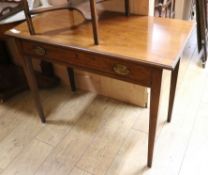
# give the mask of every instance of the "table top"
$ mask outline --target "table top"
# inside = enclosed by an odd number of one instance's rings
[[[155,66],[166,69],[174,69],[178,60],[179,60],[188,39],[196,24],[187,21],[144,16],[133,16],[127,17],[120,14],[106,15],[108,16],[99,20],[100,45],[94,45],[91,24],[90,22],[84,23],[76,27],[72,27],[74,21],[73,18],[73,14],[67,10],[62,10],[60,11],[44,13],[38,16],[33,19],[35,28],[37,35],[30,36],[27,26],[25,22],[7,32],[7,35],[19,38],[46,43],[49,43],[53,45],[60,45],[66,47],[79,49],[117,57],[122,59],[129,60],[144,64]]]

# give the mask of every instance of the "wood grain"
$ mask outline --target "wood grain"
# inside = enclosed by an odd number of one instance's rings
[[[89,173],[80,169],[75,167],[70,174],[71,175],[93,175]]]
[[[0,141],[1,141],[12,132],[12,130],[22,122],[22,119],[18,117],[16,117],[13,116],[16,114],[19,116],[18,112],[24,109],[23,105],[25,101],[25,106],[28,102],[28,98],[25,95],[27,94],[21,94],[21,98],[19,95],[16,99],[17,99],[17,101],[13,100],[12,100],[5,104],[1,104],[0,109],[0,131],[1,129],[0,136]],[[18,99],[24,101],[23,104],[18,103]],[[12,117],[7,117],[7,115],[11,116]]]
[[[122,19],[119,14],[114,14],[111,16],[106,16],[102,21],[112,21],[112,17],[116,23],[117,21],[117,27],[122,24],[129,25],[128,29],[131,31],[135,30],[134,25],[135,21],[143,27],[143,29],[138,28],[133,35],[127,35],[128,40],[131,40],[130,45],[121,45],[123,38],[120,36],[108,43],[109,45],[113,43],[112,48],[102,47],[103,44],[99,45],[94,45],[94,50],[86,40],[87,36],[86,33],[88,28],[84,28],[84,35],[78,30],[73,30],[77,33],[76,38],[81,37],[77,40],[73,39],[74,35],[67,35],[71,38],[67,44],[65,39],[61,37],[62,32],[57,33],[55,36],[57,40],[56,41],[47,39],[47,34],[43,34],[39,39],[37,35],[32,36],[23,35],[22,32],[11,32],[18,29],[12,29],[8,35],[18,39],[17,42],[24,58],[24,65],[25,71],[30,88],[32,90],[37,110],[42,122],[45,123],[46,121],[37,88],[37,84],[33,70],[32,63],[30,56],[42,59],[49,60],[56,62],[57,60],[53,58],[53,54],[40,43],[43,43],[51,49],[51,52],[56,48],[55,54],[61,53],[61,50],[66,49],[66,53],[63,55],[68,55],[67,51],[69,48],[69,53],[74,52],[75,58],[67,57],[59,62],[57,62],[66,66],[71,64],[73,67],[77,67],[87,71],[94,72],[102,75],[129,82],[145,86],[151,88],[150,105],[148,147],[148,158],[147,162],[148,167],[152,167],[154,148],[156,134],[158,111],[160,99],[160,94],[162,75],[163,69],[169,69],[174,72],[173,76],[175,81],[171,81],[171,88],[168,119],[171,118],[178,71],[180,60],[180,55],[183,50],[187,40],[193,29],[193,23],[172,20],[173,24],[176,28],[180,24],[184,31],[182,32],[176,31],[169,28],[168,24],[166,19],[158,18],[159,24],[161,28],[168,28],[166,32],[167,37],[175,34],[174,40],[176,45],[175,48],[167,48],[168,44],[173,44],[174,42],[165,38],[161,39],[159,48],[153,35],[153,41],[144,40],[141,36],[139,37],[140,44],[133,40],[138,34],[137,32],[146,33],[147,36],[152,35],[155,33],[159,34],[157,29],[151,26],[155,25],[157,18],[151,17],[144,17],[134,16]],[[162,51],[163,57],[159,58],[158,55],[160,50],[165,42],[167,51]],[[145,47],[155,48],[155,52],[141,48],[138,50],[142,43]],[[108,28],[110,23],[106,23],[109,25],[104,25],[106,29],[103,28],[107,39],[108,36]],[[146,23],[150,23],[151,30],[143,24]],[[136,55],[129,55],[133,52],[141,54],[140,56]],[[94,1],[91,1],[91,7],[95,6]],[[130,49],[128,54],[122,51]],[[35,49],[24,49],[28,46]],[[116,32],[113,30],[118,28],[112,28],[111,33]],[[26,44],[24,40],[29,40],[28,44]],[[58,14],[65,16],[63,12]],[[86,23],[78,27],[86,26]],[[47,17],[49,21],[51,16]],[[64,26],[67,23],[63,23]],[[119,43],[114,43],[115,41]],[[174,53],[169,53],[171,51]],[[170,63],[167,62],[168,59]],[[39,18],[43,15],[40,15]]]
[[[44,175],[48,173],[51,175],[67,175],[71,172],[73,168],[92,142],[97,132],[103,125],[111,112],[114,108],[114,103],[110,103],[112,107],[107,103],[109,101],[106,99],[99,100],[95,100],[85,109],[86,111],[79,116],[79,120],[73,128],[56,147],[53,151],[53,154],[50,155],[35,174],[36,175]],[[78,109],[80,106],[78,102],[77,107]]]
[[[37,139],[42,141],[54,147],[56,147],[61,141],[73,128],[79,119],[80,115],[85,111],[88,106],[96,97],[96,95],[92,93],[80,93],[80,92],[75,95],[71,93],[68,89],[63,89],[63,90],[60,94],[60,89],[56,89],[53,91],[54,95],[55,100],[56,98],[56,103],[54,103],[54,101],[50,99],[50,97],[45,98],[44,102],[47,104],[46,107],[46,112],[49,114],[48,123],[37,135]],[[79,110],[72,110],[75,108],[79,108]]]
[[[143,132],[134,130],[135,129],[130,129],[127,137],[122,145],[111,166],[108,170],[106,174],[107,175],[117,174],[121,175],[132,174],[136,174],[140,175],[145,174],[145,171],[147,171],[146,164],[146,157],[143,152],[147,152],[147,134]]]
[[[33,175],[37,169],[45,159],[52,149],[52,147],[44,143],[37,140],[33,140],[28,146],[27,149],[24,150],[19,157],[15,159],[9,166],[6,171],[3,172],[2,175],[15,175],[19,174],[24,175]],[[30,160],[29,162],[27,161]]]
[[[77,83],[77,87],[80,89],[95,92],[99,94],[111,97],[117,99],[140,106],[145,107],[147,102],[147,93],[146,88],[128,83],[122,82],[114,79],[110,79],[105,77],[92,74],[81,71],[75,71],[80,73],[76,74],[75,75]],[[67,73],[64,66],[59,66],[61,65],[54,64],[55,71],[58,76],[66,86],[69,86],[68,78]],[[69,25],[71,20],[72,21],[74,22],[70,24],[72,25],[77,25],[83,22],[83,17],[79,14],[75,12],[69,16],[70,18]],[[11,45],[11,50],[13,54],[15,51],[14,58],[14,62],[19,65],[23,64],[22,58],[16,50],[16,46],[12,43],[14,43],[12,40]],[[34,64],[35,69],[39,71],[40,71],[39,64],[40,64],[37,60]],[[121,92],[117,90],[117,86],[121,87],[123,89],[123,93],[118,93]],[[128,89],[132,89],[132,94],[128,94]],[[59,55],[57,58],[59,58],[64,57]]]
[[[117,59],[111,56],[105,55],[101,55],[94,53],[82,52],[78,50],[63,48],[58,48],[57,46],[53,46],[45,44],[30,42],[21,42],[22,46],[22,50],[23,54],[29,55],[24,59],[28,66],[31,57],[42,59],[43,58],[48,60],[52,62],[58,62],[56,63],[72,66],[76,68],[87,70],[90,72],[94,72],[102,75],[103,74],[107,76],[126,81],[127,82],[131,82],[149,87],[151,83],[150,81],[151,77],[152,69],[147,67],[148,66],[136,65],[135,63],[131,63],[131,61],[126,61],[121,59]],[[127,71],[127,74],[123,74],[114,70],[115,66],[120,66],[125,67]]]
[[[37,164],[42,164],[35,173],[47,175],[55,174],[66,175],[77,175],[85,173],[92,175],[87,171],[80,169],[76,165],[81,158],[88,153],[88,157],[97,157],[93,154],[89,153],[90,148],[99,134],[106,136],[103,140],[103,145],[112,145],[113,139],[123,139],[119,149],[110,166],[106,171],[107,175],[117,174],[122,175],[177,175],[198,174],[203,175],[207,173],[207,161],[206,150],[208,145],[207,140],[207,129],[206,125],[207,121],[208,87],[208,71],[201,68],[198,64],[197,52],[193,53],[196,49],[196,42],[190,41],[187,47],[182,60],[179,75],[174,113],[174,118],[171,125],[165,123],[166,119],[167,110],[164,109],[167,104],[168,94],[167,87],[170,80],[170,71],[164,71],[163,85],[162,89],[163,93],[158,128],[160,131],[156,143],[157,150],[155,156],[154,165],[151,170],[146,167],[147,137],[148,119],[144,113],[148,113],[148,109],[145,109],[123,103],[91,93],[79,91],[72,95],[71,93],[67,94],[68,89],[61,87],[47,91],[40,91],[46,111],[49,115],[48,119],[52,125],[42,126],[39,121],[34,115],[34,109],[32,109],[32,99],[28,92],[14,98],[10,103],[6,103],[0,106],[0,119],[6,118],[10,118],[18,120],[17,124],[6,122],[7,127],[13,126],[12,131],[5,132],[4,139],[0,141],[1,154],[0,159],[5,155],[10,157],[10,161],[4,168],[0,167],[4,172],[10,172],[10,167],[14,170],[22,170],[22,162],[18,164],[17,160],[24,158],[24,167],[29,166],[31,161],[38,157],[35,153],[39,153],[48,138],[52,137],[59,129],[63,131],[56,141],[50,143],[54,143],[54,148],[49,154],[47,158],[42,163],[42,158],[38,159],[30,172],[34,172]],[[11,147],[9,142],[5,140],[18,139],[20,136],[25,138],[17,143],[16,147],[24,142],[24,148],[12,157],[10,152],[2,147]],[[125,122],[130,123],[128,113],[135,116],[136,120],[130,129],[126,130],[121,130],[117,138],[114,134],[113,125],[117,126],[116,121],[122,124],[122,128],[129,128],[127,123],[125,127]],[[33,153],[28,157],[24,155],[24,150],[30,150],[33,148]],[[42,144],[36,148],[32,146],[37,140],[40,141],[40,137]],[[109,153],[112,149],[102,148]],[[28,137],[23,136],[29,131]],[[41,132],[45,132],[44,137],[42,136]],[[120,111],[126,111],[124,115]],[[25,171],[20,171],[23,175]],[[31,128],[31,132],[30,130],[24,128]],[[101,151],[98,155],[102,155]],[[104,158],[101,162],[105,162]],[[50,132],[44,131],[46,129]],[[99,144],[102,145],[100,140]]]
[[[35,123],[33,118],[28,118],[30,119],[25,118],[24,121],[25,122],[22,122],[10,133],[0,142],[0,155],[1,153],[0,162],[0,168],[4,169],[5,168],[13,161],[15,157],[23,151],[25,147],[25,145],[27,145],[30,143],[40,130],[43,127],[39,124],[39,120],[35,120]],[[17,117],[19,116],[18,114]]]
[[[104,127],[100,129],[97,133],[95,138],[93,142],[77,164],[78,167],[89,172],[93,174],[102,175],[104,175],[109,168],[114,158],[118,153],[120,148],[120,146],[124,141],[126,137],[128,134],[128,130],[131,128],[135,121],[137,117],[137,113],[133,113],[129,110],[126,108],[122,108],[122,109],[118,107],[117,106],[113,112],[117,115],[111,115],[112,119],[106,122],[108,123],[105,123]]]
[[[181,53],[184,49],[187,37],[191,34],[194,25],[190,22],[179,20],[166,19],[150,17],[132,16],[127,18],[121,15],[115,15],[99,21],[100,29],[100,45],[98,46],[93,45],[92,40],[90,23],[84,24],[71,31],[70,29],[71,13],[68,11],[63,10],[63,11],[47,13],[39,16],[34,19],[34,24],[39,35],[33,36],[33,40],[48,43],[56,43],[59,45],[70,47],[74,47],[79,46],[80,50],[85,50],[89,52],[95,52],[99,54],[111,55],[126,60],[131,60],[137,63],[146,64],[167,69],[174,69]],[[27,39],[30,38],[30,34],[28,33],[26,24],[25,23],[6,33],[9,35],[19,38],[23,38]],[[67,17],[60,21],[54,16],[59,16],[58,15]],[[16,34],[15,30],[21,32]],[[47,25],[42,25],[46,22],[47,20]],[[128,39],[128,42],[122,42]],[[74,35],[70,35],[72,31]],[[54,25],[59,22],[59,25]],[[113,37],[117,35],[120,37]],[[157,37],[160,36],[160,39]]]

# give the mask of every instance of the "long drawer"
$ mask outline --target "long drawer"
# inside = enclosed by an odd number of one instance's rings
[[[82,69],[98,73],[103,75],[110,76],[114,78],[136,83],[141,83],[146,86],[149,86],[150,84],[149,80],[151,79],[151,68],[148,69],[143,66],[127,61],[107,55],[100,54],[88,52],[84,50],[78,50],[70,48],[63,47],[61,46],[59,47],[47,44],[33,42],[27,41],[23,41],[22,44],[23,51],[26,55],[42,59],[46,59],[50,61],[70,65],[76,67],[82,68]]]

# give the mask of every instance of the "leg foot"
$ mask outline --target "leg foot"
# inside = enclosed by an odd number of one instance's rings
[[[27,57],[24,57],[24,64],[25,62],[24,67],[25,73],[27,80],[29,86],[32,92],[35,104],[40,118],[42,123],[45,123],[46,121],[43,110],[39,95],[38,91],[38,87],[36,79],[33,68],[31,59]]]
[[[71,87],[71,89],[74,93],[76,90],[76,85],[74,76],[74,72],[73,68],[69,67],[68,66],[67,70],[70,83]]]

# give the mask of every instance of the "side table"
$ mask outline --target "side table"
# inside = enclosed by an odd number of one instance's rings
[[[14,22],[12,23],[0,24],[0,83],[0,102],[2,103],[7,99],[12,96],[25,90],[28,88],[27,82],[25,77],[24,72],[21,66],[16,65],[12,63],[12,57],[9,50],[7,46],[8,36],[4,35],[5,32],[10,29],[13,28],[21,22]],[[36,72],[38,83],[39,88],[51,88],[57,86],[59,83],[59,79],[54,75],[53,68],[52,64],[42,60],[41,64],[41,68],[42,72],[40,73]]]
[[[4,24],[0,24],[0,83],[0,102],[3,102],[8,98],[26,89],[27,87],[27,85],[24,74],[21,67],[19,66],[14,65],[11,60],[11,56],[9,52],[9,50],[7,46],[7,38],[4,34],[4,32],[15,26],[19,24],[19,22],[13,22],[15,23]]]

